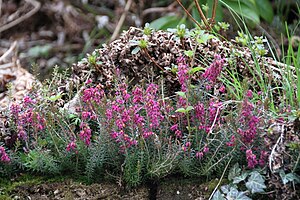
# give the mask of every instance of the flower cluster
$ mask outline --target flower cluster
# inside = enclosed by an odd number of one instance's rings
[[[225,62],[225,59],[220,56],[221,55],[216,54],[214,60],[210,66],[206,69],[202,76],[205,78],[212,84],[216,83],[218,77],[219,77],[222,70],[222,68]]]
[[[92,87],[84,89],[83,92],[82,98],[83,102],[88,103],[88,102],[91,103],[100,103],[105,94],[102,88],[104,87],[100,84],[95,87]]]
[[[138,86],[133,89],[131,93],[129,93],[127,88],[128,86],[124,83],[118,85],[115,100],[111,101],[106,104],[107,107],[106,112],[107,122],[111,127],[111,136],[116,142],[120,144],[121,151],[132,146],[138,144],[137,139],[140,137],[146,139],[150,137],[155,134],[154,131],[160,127],[161,121],[163,121],[164,117],[162,113],[162,107],[158,99],[158,85],[154,84],[149,84],[145,90]]]
[[[5,150],[4,147],[0,146],[0,150],[1,160],[3,162],[9,162],[10,160],[10,159]]]
[[[88,146],[90,145],[91,141],[92,134],[90,133],[92,133],[90,128],[87,123],[82,122],[80,125],[80,129],[81,129],[79,136],[82,141]]]
[[[242,105],[242,109],[239,121],[240,122],[246,126],[243,128],[239,128],[237,131],[240,136],[241,136],[241,140],[246,144],[248,144],[252,143],[255,138],[257,134],[257,126],[259,123],[259,119],[258,117],[254,115],[254,107],[252,103],[248,99],[252,97],[252,92],[250,91],[247,92],[247,96],[244,100]]]
[[[251,169],[255,167],[255,166],[259,164],[260,167],[264,167],[266,165],[266,161],[268,157],[268,152],[264,151],[265,150],[260,151],[260,156],[258,160],[256,156],[254,153],[253,153],[251,149],[247,149],[249,150],[246,150],[246,157],[248,165],[248,168],[252,168]]]
[[[195,119],[197,119],[199,123],[198,128],[200,130],[205,130],[208,134],[211,130],[210,129],[216,124],[220,121],[220,111],[222,107],[222,103],[214,100],[210,100],[208,109],[207,110],[202,102],[198,102],[194,107],[195,113]]]
[[[35,101],[30,98],[31,97],[25,96],[23,100],[23,103],[19,105],[20,104],[12,103],[10,107],[10,111],[12,118],[17,126],[18,138],[22,140],[27,140],[28,136],[27,132],[29,127],[30,127],[36,132],[44,130],[46,125],[46,121],[44,117],[40,114],[40,112],[35,111],[34,107]]]
[[[75,150],[77,149],[76,140],[73,140],[67,145],[66,150],[67,152],[74,151],[76,152],[74,153],[79,153]]]
[[[256,155],[254,154],[253,153],[251,149],[247,149],[249,150],[246,150],[246,157],[248,165],[248,169],[249,168],[253,169],[258,163],[257,158],[256,160]]]
[[[178,78],[178,80],[181,86],[181,90],[182,92],[186,92],[188,88],[189,73],[189,69],[187,63],[186,65],[184,57],[179,57],[177,60],[178,70],[177,74]]]

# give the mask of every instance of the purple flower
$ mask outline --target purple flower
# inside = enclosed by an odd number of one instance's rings
[[[21,108],[18,104],[14,103],[12,103],[10,107],[10,111],[12,115],[14,115],[15,118],[17,118],[19,113],[21,112]]]
[[[10,160],[10,159],[5,150],[4,147],[0,146],[0,150],[1,160],[3,162],[9,162]]]
[[[82,98],[83,102],[88,103],[100,103],[101,100],[104,96],[104,92],[101,88],[101,86],[95,87],[88,88],[83,91],[83,95]]]
[[[171,126],[170,129],[172,131],[176,131],[178,128],[178,124],[175,124]]]
[[[256,160],[256,155],[252,153],[252,150],[250,149],[248,150],[246,150],[246,157],[248,164],[248,168],[253,169],[258,163],[257,158]]]
[[[77,147],[76,142],[77,141],[72,140],[74,141],[72,141],[67,145],[66,150],[66,151],[70,152],[68,151],[75,151]]]
[[[218,55],[215,55],[215,59],[214,60],[208,68],[207,68],[202,76],[208,80],[212,83],[216,83],[217,79],[221,73],[223,65],[224,65],[225,61],[226,60],[220,57],[222,56]]]
[[[83,120],[87,120],[91,115],[91,112],[85,111],[84,111],[81,113],[82,117]]]
[[[202,159],[204,155],[203,152],[197,152],[196,154],[196,158],[201,159]]]
[[[85,123],[81,123],[80,127],[81,129],[79,136],[82,141],[88,146],[90,145],[91,139],[91,130],[89,126]]]
[[[188,65],[186,63],[185,65],[185,60],[182,56],[181,58],[177,59],[178,66],[178,70],[177,74],[179,82],[181,86],[181,90],[182,92],[186,92],[188,87],[189,71]]]
[[[253,96],[253,94],[251,90],[248,90],[246,94],[246,95],[248,98],[252,98]]]
[[[143,92],[141,88],[139,87],[135,87],[132,93],[133,95],[133,103],[138,104],[136,103],[141,103],[143,99]]]

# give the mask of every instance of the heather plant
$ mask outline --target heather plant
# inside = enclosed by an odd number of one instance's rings
[[[21,104],[11,104],[9,113],[11,124],[16,136],[8,150],[9,154],[1,147],[1,159],[7,164],[11,161],[8,155],[14,155],[11,163],[15,163],[26,170],[47,174],[55,174],[67,171],[85,175],[91,181],[107,176],[119,180],[131,186],[136,186],[149,179],[158,179],[173,173],[178,172],[188,176],[220,175],[228,162],[233,161],[246,165],[251,169],[259,166],[264,167],[268,152],[263,147],[263,141],[261,129],[263,125],[259,109],[252,101],[253,95],[250,90],[246,93],[243,101],[228,101],[223,94],[226,87],[219,81],[227,58],[216,55],[209,66],[201,68],[192,66],[192,56],[178,58],[177,62],[174,66],[180,87],[175,96],[165,97],[161,86],[151,82],[144,85],[131,86],[121,77],[120,72],[116,70],[115,89],[109,93],[105,93],[104,87],[100,84],[96,85],[90,80],[85,83],[80,95],[80,102],[75,109],[76,113],[69,113],[59,107],[57,103],[66,95],[58,91],[52,91],[50,98],[48,93],[49,88],[45,87],[35,95],[25,97]],[[192,84],[192,78],[195,73],[199,73],[205,69],[196,85]],[[235,111],[229,115],[229,105],[236,107]],[[231,118],[238,118],[236,122]]]
[[[114,87],[109,91],[105,89],[103,85],[96,83],[89,79],[82,85],[78,85],[79,101],[72,110],[63,109],[59,105],[75,95],[67,94],[54,87],[55,80],[45,84],[36,92],[26,96],[22,102],[11,104],[8,115],[13,133],[8,142],[2,145],[0,151],[1,161],[1,170],[5,170],[6,166],[13,165],[18,169],[46,174],[56,174],[68,172],[84,175],[91,182],[103,179],[103,177],[115,179],[121,183],[130,186],[136,186],[148,180],[156,180],[174,173],[178,173],[188,176],[207,176],[220,177],[225,173],[225,169],[233,163],[238,163],[245,168],[249,169],[264,168],[267,163],[267,159],[270,154],[270,147],[266,133],[269,117],[266,113],[266,105],[262,103],[266,91],[258,92],[256,87],[247,87],[245,79],[242,84],[237,72],[227,69],[233,65],[232,59],[236,55],[217,54],[210,60],[205,61],[208,65],[194,66],[194,61],[197,57],[194,50],[187,50],[173,64],[171,72],[175,74],[180,86],[173,96],[165,96],[164,86],[153,82],[144,80],[140,85],[132,85],[123,78],[119,70],[116,70]],[[198,30],[187,34],[185,27],[180,26],[177,35],[180,39],[194,33],[199,44],[207,44],[214,36]],[[94,54],[87,59],[91,65],[95,65],[97,59]],[[143,47],[139,46],[140,50],[147,49],[147,45]],[[58,79],[64,79],[57,75]]]

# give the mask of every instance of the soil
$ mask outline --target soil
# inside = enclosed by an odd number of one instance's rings
[[[22,184],[18,186],[9,193],[10,198],[15,199],[48,200],[52,199],[59,200],[75,199],[80,200],[108,199],[148,200],[183,200],[194,199],[201,200],[207,199],[217,183],[218,183],[218,180],[214,180],[208,183],[203,184],[202,180],[182,179],[169,178],[159,183],[143,186],[133,189],[125,189],[114,183],[97,183],[89,185],[69,180],[50,183],[34,184]]]

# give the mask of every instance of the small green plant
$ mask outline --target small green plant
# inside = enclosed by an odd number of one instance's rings
[[[252,194],[264,192],[266,188],[265,181],[263,175],[258,171],[248,171],[242,172],[242,170],[240,169],[238,164],[235,164],[231,169],[229,172],[228,177],[229,182],[230,180],[230,184],[222,186],[221,185],[221,190],[216,190],[212,197],[212,200],[228,200],[232,199],[241,200],[252,200],[248,196]],[[243,185],[247,189],[245,190],[239,190]]]

